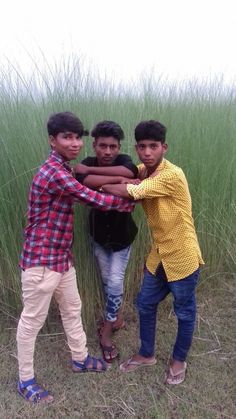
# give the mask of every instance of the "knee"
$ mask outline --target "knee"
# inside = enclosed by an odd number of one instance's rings
[[[120,296],[118,295],[123,295],[123,278],[116,278],[116,280],[108,280],[107,284],[106,285],[108,294],[114,295]]]
[[[152,304],[151,304],[140,292],[137,297],[136,304],[136,306],[140,314],[149,314],[154,312],[155,311],[156,311],[157,306]]]
[[[178,320],[180,321],[187,322],[194,322],[196,318],[196,307],[194,306],[185,307],[181,306],[175,306],[174,309],[176,315]]]
[[[39,319],[34,318],[32,322],[31,319],[25,318],[21,318],[19,321],[17,329],[17,336],[16,334],[17,341],[21,340],[22,337],[24,339],[28,337],[36,336],[42,327],[44,323],[44,321],[42,321]]]
[[[77,314],[81,312],[82,304],[80,298],[75,296],[76,297],[66,300],[68,299],[63,300],[59,302],[59,306],[60,312],[69,316],[74,317],[72,316],[77,316]]]

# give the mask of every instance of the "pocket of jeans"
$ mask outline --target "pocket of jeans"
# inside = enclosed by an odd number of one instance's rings
[[[22,271],[22,285],[25,283],[30,284],[37,285],[41,283],[43,279],[45,271],[45,267],[44,266],[41,266],[37,267],[33,267],[29,268],[24,271]]]

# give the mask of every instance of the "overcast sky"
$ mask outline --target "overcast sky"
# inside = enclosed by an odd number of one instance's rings
[[[193,77],[202,78],[212,78],[216,74],[224,75],[225,80],[235,82],[236,76],[236,59],[235,54],[236,32],[236,15],[235,8],[236,0],[63,0],[1,0],[0,50],[0,65],[7,60],[19,63],[23,72],[28,72],[30,68],[30,60],[28,54],[40,61],[39,56],[43,54],[49,63],[58,61],[65,58],[72,53],[83,58],[91,66],[115,80],[136,80],[140,74],[154,72],[157,78],[161,76],[166,78],[182,80]]]

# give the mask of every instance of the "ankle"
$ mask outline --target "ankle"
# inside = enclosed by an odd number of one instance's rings
[[[185,364],[185,361],[181,361],[173,359],[172,360],[170,364],[171,368],[172,368],[173,372],[178,372],[178,371],[183,369]]]

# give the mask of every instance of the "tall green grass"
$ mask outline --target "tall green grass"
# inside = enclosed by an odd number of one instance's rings
[[[74,59],[43,71],[38,68],[36,62],[34,74],[26,78],[19,69],[11,65],[0,72],[0,143],[1,147],[0,170],[0,286],[1,310],[13,315],[18,314],[21,307],[20,292],[20,275],[18,263],[22,245],[22,231],[26,221],[27,199],[28,190],[33,176],[38,167],[47,156],[49,150],[45,126],[49,113],[67,110],[75,112],[89,130],[98,121],[104,119],[114,120],[121,124],[126,134],[126,139],[122,145],[122,151],[130,153],[137,160],[134,150],[133,129],[140,120],[157,118],[167,126],[169,149],[167,158],[183,168],[188,179],[193,201],[193,211],[200,244],[206,264],[202,272],[201,285],[207,280],[231,275],[235,277],[236,267],[236,129],[236,100],[234,87],[226,87],[221,79],[202,83],[196,81],[171,84],[148,76],[138,83],[127,87],[122,86],[116,87],[108,80],[101,80],[97,74],[84,74],[81,61]],[[93,321],[95,312],[101,310],[101,291],[93,256],[90,250],[86,225],[86,210],[79,206],[76,210],[74,251],[78,275],[79,288],[82,297],[85,323],[89,324]],[[134,216],[139,226],[139,234],[134,244],[126,278],[126,301],[131,305],[138,289],[144,260],[149,248],[149,234],[141,207],[135,210]],[[91,153],[91,139],[85,138],[81,158]]]

